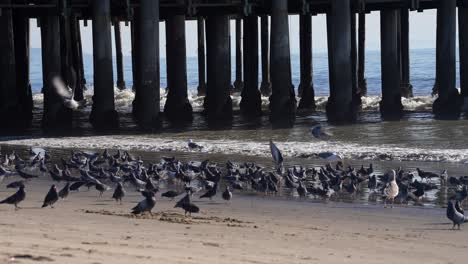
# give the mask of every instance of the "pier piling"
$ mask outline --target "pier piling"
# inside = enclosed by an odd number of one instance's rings
[[[243,73],[242,75],[243,67],[242,42],[242,21],[239,17],[235,20],[236,40],[235,38],[236,52],[235,54],[236,58],[236,73],[235,71],[236,77],[234,83],[234,88],[233,92],[238,93],[242,92],[244,84],[243,79],[242,81]]]
[[[140,0],[139,16],[138,23],[134,26],[138,27],[138,34],[134,35],[138,39],[136,47],[137,61],[136,59],[137,79],[137,88],[138,100],[135,102],[138,104],[137,109],[136,118],[139,125],[142,129],[151,129],[160,127],[161,121],[159,117],[160,107],[160,68],[159,61],[160,57],[159,50],[159,0]]]
[[[463,105],[462,109],[464,112],[468,112],[468,5],[464,6],[458,8],[459,37],[459,45],[460,77],[460,81],[461,95],[463,99]]]
[[[17,92],[16,74],[15,55],[14,30],[13,29],[13,11],[10,9],[2,9],[2,13],[0,17],[0,119],[7,120],[8,125],[16,120],[17,106],[19,102]]]
[[[410,82],[410,68],[409,35],[409,10],[405,8],[400,11],[401,40],[401,88],[402,96],[408,98],[413,96],[413,88]]]
[[[122,45],[121,34],[120,21],[116,20],[115,22],[114,20],[114,32],[115,44],[116,60],[117,76],[117,80],[116,84],[118,89],[122,90],[126,89],[125,81],[124,79],[123,62]]]
[[[198,19],[197,17],[197,24],[198,46],[198,74],[199,82],[197,90],[198,94],[198,96],[202,96],[206,95],[206,68],[205,45],[205,21],[203,17],[199,17]]]
[[[19,10],[16,10],[13,14],[13,25],[15,52],[16,80],[18,103],[18,108],[17,117],[21,120],[32,120],[33,101],[29,73],[30,75],[30,25],[29,18]]]
[[[211,15],[206,20],[206,36],[207,58],[207,88],[204,106],[206,115],[209,120],[230,120],[232,117],[232,100],[230,96],[231,90],[231,84],[230,43],[229,20],[228,16],[222,15]]]
[[[301,109],[315,110],[315,94],[313,85],[312,74],[312,16],[309,14],[303,14],[299,16],[300,24],[300,75],[301,77],[298,92],[301,98],[299,104],[298,108]]]
[[[243,41],[244,53],[244,86],[242,92],[242,98],[240,104],[240,108],[243,115],[253,117],[260,116],[262,112],[261,107],[261,96],[258,85],[259,80],[258,79],[259,62],[258,55],[259,48],[258,43],[258,17],[253,15],[245,18],[244,21],[244,37]]]
[[[260,17],[261,23],[261,28],[260,26],[261,34],[261,55],[262,79],[260,89],[262,95],[267,96],[271,96],[270,68],[269,61],[269,29],[268,16],[264,15]]]
[[[366,14],[364,13],[359,13],[358,20],[359,25],[358,26],[358,92],[360,96],[367,96],[367,81],[365,77],[365,38],[366,31],[365,27],[366,23]]]
[[[188,98],[187,83],[186,50],[185,25],[185,16],[170,16],[166,21],[166,33],[167,49],[166,53],[167,65],[167,78],[168,90],[166,103],[164,109],[164,111],[169,120],[176,121],[192,121],[192,107],[189,102]]]
[[[93,41],[94,80],[94,90],[92,110],[90,120],[94,127],[99,128],[113,128],[118,127],[118,115],[115,110],[114,95],[113,69],[112,58],[111,24],[110,9],[110,0],[101,0],[99,1],[93,1],[93,23],[92,27]]]
[[[292,83],[290,53],[289,31],[288,12],[288,5],[287,1],[279,0],[271,0],[271,35],[270,39],[271,47],[270,57],[271,61],[270,70],[272,93],[270,97],[270,117],[271,121],[289,121],[294,120],[296,111],[296,101],[294,87]]]
[[[437,31],[437,69],[438,98],[435,101],[433,105],[433,112],[437,118],[446,118],[450,119],[459,117],[461,109],[462,100],[456,88],[456,20],[456,0],[445,0],[440,2],[439,3],[439,7],[437,11],[437,15],[440,20],[440,24],[438,24]]]
[[[48,128],[60,126],[65,126],[71,124],[71,110],[64,107],[62,100],[55,89],[52,84],[52,78],[61,75],[61,56],[60,49],[61,45],[60,38],[60,25],[58,16],[54,15],[41,18],[41,36],[42,58],[43,78],[44,89],[43,87],[44,96],[43,127]]]
[[[330,9],[327,15],[327,20],[329,63],[330,91],[330,96],[328,100],[326,108],[328,120],[337,123],[341,123],[354,121],[356,117],[356,110],[352,98],[352,68],[351,51],[350,0],[332,0]]]
[[[403,106],[401,102],[400,75],[400,65],[398,49],[398,11],[394,9],[389,9],[387,10],[382,10],[380,15],[381,21],[381,60],[382,82],[382,99],[380,103],[380,109],[382,117],[386,119],[398,119],[402,116],[403,110]]]

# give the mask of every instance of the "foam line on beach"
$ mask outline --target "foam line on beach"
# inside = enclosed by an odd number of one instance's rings
[[[401,147],[397,145],[367,145],[313,140],[306,142],[291,141],[285,142],[275,142],[286,157],[311,158],[318,158],[319,153],[330,152],[337,154],[344,159],[359,160],[427,161],[434,162],[468,163],[468,151],[461,149],[441,149],[433,148],[429,149]],[[149,135],[109,135],[107,136],[77,137],[16,139],[1,142],[6,145],[17,145],[56,148],[101,149],[107,148],[112,149],[135,150],[154,152],[161,151],[192,152],[187,145],[187,141],[168,137],[160,138]],[[268,141],[263,142],[232,140],[225,139],[221,140],[209,140],[197,139],[197,143],[203,146],[202,153],[217,153],[269,157],[270,153]]]

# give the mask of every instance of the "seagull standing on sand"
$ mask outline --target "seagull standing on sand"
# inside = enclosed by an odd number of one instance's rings
[[[384,203],[384,207],[387,207],[387,200],[391,200],[392,202],[391,208],[392,207],[393,209],[394,200],[396,196],[397,196],[399,192],[399,188],[397,183],[396,182],[396,174],[395,170],[391,170],[390,172],[389,179],[390,181],[388,185],[384,190],[385,199]]]
[[[15,206],[15,210],[19,209],[21,208],[17,205],[25,199],[26,195],[26,193],[24,189],[25,187],[26,186],[22,185],[18,187],[20,188],[19,189],[16,193],[9,197],[1,201],[0,200],[0,204],[12,204]]]

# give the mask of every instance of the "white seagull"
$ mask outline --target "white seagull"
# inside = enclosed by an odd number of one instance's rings
[[[390,182],[389,182],[387,187],[384,190],[385,199],[384,204],[385,209],[387,206],[387,200],[391,200],[392,202],[391,208],[392,207],[393,209],[394,200],[396,196],[397,196],[399,192],[399,188],[397,183],[396,182],[396,174],[395,170],[391,170],[389,175],[390,177]]]

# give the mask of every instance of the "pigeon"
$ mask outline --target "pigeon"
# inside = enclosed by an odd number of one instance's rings
[[[17,170],[18,173],[21,178],[26,179],[39,178],[37,177],[39,176],[28,173],[25,172],[20,169],[21,170]]]
[[[209,189],[206,193],[200,196],[199,198],[209,198],[211,201],[212,199],[216,194],[217,192],[217,184],[215,184],[213,188]]]
[[[464,216],[464,212],[461,208],[460,206],[460,202],[453,199],[449,199],[446,212],[447,218],[448,218],[453,222],[453,226],[452,229],[455,229],[455,226],[458,226],[459,231],[460,229],[461,224],[468,221],[468,218]]]
[[[103,193],[108,190],[110,189],[107,185],[100,183],[96,183],[95,186],[96,190],[100,192],[99,197],[102,197]]]
[[[112,198],[116,200],[116,202],[120,202],[121,205],[122,203],[122,199],[125,195],[125,191],[121,183],[118,183],[113,194]]]
[[[169,190],[169,191],[162,193],[161,196],[164,197],[169,198],[173,200],[176,197],[180,195],[181,194],[177,192],[172,190]]]
[[[21,181],[15,181],[10,183],[5,187],[8,188],[12,188],[14,189],[26,186],[24,184],[24,180],[19,180]]]
[[[18,191],[16,193],[9,197],[1,201],[0,200],[0,204],[13,204],[15,207],[15,209],[20,209],[20,207],[18,207],[18,204],[24,200],[26,196],[25,187],[23,184],[22,186],[20,186]]]
[[[322,140],[329,140],[331,137],[331,135],[325,131],[321,125],[317,125],[311,128],[311,134],[316,138]]]
[[[182,208],[185,212],[184,216],[185,215],[186,217],[188,212],[191,217],[192,212],[193,213],[198,213],[200,209],[199,208],[199,207],[192,203],[190,199],[190,195],[188,194],[185,196],[179,201],[177,203],[174,208]]]
[[[58,201],[59,197],[55,184],[53,185],[52,185],[44,200],[42,207],[43,208],[49,206],[52,208],[54,208],[54,206],[53,205]]]
[[[274,141],[270,140],[270,144],[269,142],[271,154],[274,161],[278,168],[282,167],[283,163],[283,157],[280,150],[278,148],[273,142]]]
[[[64,106],[70,109],[75,110],[84,108],[86,105],[86,100],[78,101],[77,102],[74,98],[76,85],[76,75],[75,71],[71,68],[71,72],[72,80],[73,87],[71,88],[66,86],[63,80],[60,76],[56,76],[52,78],[52,85],[54,88],[56,92],[61,98]]]
[[[148,212],[152,215],[151,211],[154,207],[156,203],[155,197],[153,192],[148,191],[144,191],[143,190],[142,195],[146,198],[140,202],[133,208],[131,213],[134,214],[141,214],[147,212]]]
[[[307,188],[304,187],[301,181],[299,181],[299,186],[297,187],[297,191],[300,197],[306,197],[308,193],[308,192]]]
[[[200,145],[192,141],[194,140],[190,139],[188,141],[188,148],[191,149],[195,150],[199,150],[203,149],[203,146]]]
[[[78,182],[73,182],[75,183],[71,184],[70,189],[70,191],[79,191],[79,187],[80,188],[87,183],[84,181],[76,181]]]
[[[226,186],[226,188],[224,192],[222,194],[222,198],[227,201],[230,201],[231,200],[233,195],[231,191],[230,190],[229,186]]]
[[[387,205],[387,200],[391,200],[392,202],[392,206],[391,206],[393,209],[394,200],[396,196],[397,196],[399,192],[399,188],[397,183],[396,182],[396,174],[395,170],[391,170],[390,172],[389,179],[390,181],[388,185],[384,190],[385,199],[384,203],[384,207],[388,206]]]
[[[60,190],[58,194],[61,199],[66,199],[68,197],[70,190],[70,184],[68,181],[67,184]]]

